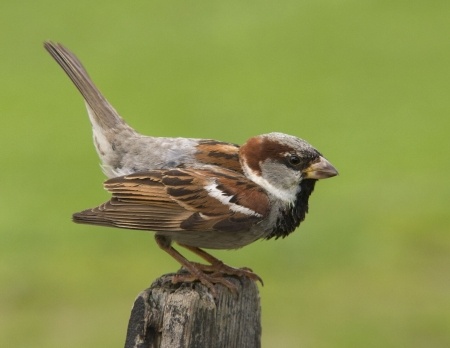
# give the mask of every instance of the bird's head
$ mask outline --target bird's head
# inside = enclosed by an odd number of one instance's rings
[[[294,203],[301,188],[300,184],[305,180],[315,180],[329,178],[338,174],[337,170],[314,148],[306,141],[293,136],[280,133],[270,133],[257,136],[251,138],[240,148],[239,155],[242,167],[247,177],[262,187],[270,194],[287,203]]]

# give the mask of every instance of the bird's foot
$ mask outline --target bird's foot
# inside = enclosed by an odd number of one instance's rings
[[[230,281],[224,277],[224,274],[211,273],[205,273],[201,267],[198,267],[199,264],[191,263],[195,270],[192,268],[188,270],[188,273],[178,273],[172,276],[172,283],[176,284],[179,283],[192,283],[198,281],[205,286],[210,290],[214,298],[218,297],[217,289],[215,288],[215,284],[220,284],[224,286],[229,289],[232,294],[236,296],[238,295],[238,290],[237,286]],[[207,266],[206,264],[201,266]]]
[[[228,288],[233,295],[238,296],[238,287],[224,276],[233,276],[238,278],[240,280],[243,276],[254,281],[259,281],[263,286],[263,282],[261,278],[249,268],[235,268],[227,265],[220,261],[210,265],[190,262],[189,269],[183,268],[188,272],[178,273],[172,276],[172,283],[176,284],[179,283],[192,283],[197,281],[206,286],[211,292],[214,298],[217,298],[217,289],[215,288],[215,284],[220,284]]]
[[[208,265],[200,264],[196,263],[195,266],[204,272],[211,273],[211,276],[219,277],[220,276],[222,277],[226,275],[231,276],[235,276],[239,278],[241,277],[245,277],[254,281],[259,281],[263,286],[264,284],[262,278],[255,273],[249,268],[245,267],[241,268],[236,268],[229,266],[225,264],[219,260],[215,260],[212,264]]]
[[[198,281],[207,287],[216,299],[217,297],[217,291],[214,285],[221,284],[230,290],[234,295],[238,295],[238,289],[236,285],[224,277],[226,276],[236,276],[240,281],[243,277],[263,283],[262,279],[249,268],[234,268],[226,265],[221,261],[198,247],[194,247],[182,244],[181,245],[199,256],[209,263],[207,265],[189,261],[170,245],[170,239],[161,235],[154,235],[159,246],[179,262],[188,273],[178,273],[172,276],[172,283],[176,284],[186,282],[190,283]]]

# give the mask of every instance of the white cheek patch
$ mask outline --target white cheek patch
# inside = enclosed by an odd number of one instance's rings
[[[234,203],[230,202],[233,196],[229,196],[224,194],[224,192],[220,190],[215,182],[213,182],[204,187],[208,194],[208,195],[216,199],[223,204],[229,207],[232,211],[245,214],[251,216],[262,217],[262,215],[250,209]]]
[[[300,186],[298,186],[297,190],[290,190],[276,187],[259,175],[255,174],[244,162],[243,164],[243,168],[246,175],[249,179],[263,188],[272,195],[281,200],[289,204],[295,202],[297,194],[300,190]]]

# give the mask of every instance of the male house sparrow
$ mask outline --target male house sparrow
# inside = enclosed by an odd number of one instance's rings
[[[154,231],[158,245],[178,261],[190,274],[176,274],[172,279],[174,283],[188,281],[199,281],[205,285],[215,294],[214,284],[219,283],[225,285],[232,291],[236,291],[236,286],[222,276],[227,275],[247,276],[252,279],[262,280],[248,268],[236,269],[226,265],[200,248],[223,249],[237,249],[260,239],[285,237],[295,230],[304,219],[308,209],[308,200],[317,180],[332,177],[339,173],[318,151],[305,141],[296,137],[280,133],[271,133],[252,137],[243,146],[207,139],[152,137],[141,135],[127,125],[96,87],[75,55],[58,43],[45,42],[44,47],[63,69],[84,97],[93,130],[94,143],[102,164],[103,171],[110,178],[103,185],[113,195],[109,201],[97,207],[73,214],[74,222],[123,228]],[[202,257],[209,265],[190,262],[171,246],[173,241]]]

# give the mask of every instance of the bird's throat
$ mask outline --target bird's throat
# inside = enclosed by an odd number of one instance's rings
[[[300,185],[300,189],[293,204],[281,209],[280,208],[279,216],[276,222],[275,226],[271,232],[266,238],[267,239],[275,238],[276,239],[286,237],[296,229],[305,218],[306,214],[308,211],[308,202],[310,194],[313,192],[316,180],[303,180]]]

